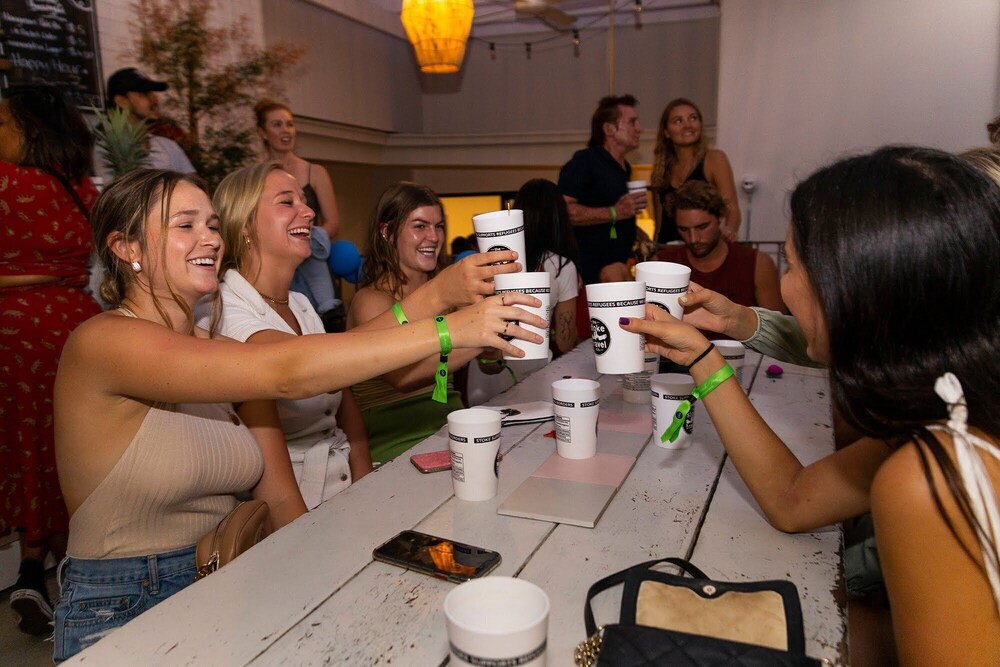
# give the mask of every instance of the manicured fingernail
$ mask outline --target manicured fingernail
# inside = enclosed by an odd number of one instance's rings
[[[683,295],[679,297],[678,301],[685,304],[688,303],[689,298],[685,295]]]
[[[622,325],[626,325],[630,324],[630,318],[626,317],[620,317],[619,320],[619,324]]]

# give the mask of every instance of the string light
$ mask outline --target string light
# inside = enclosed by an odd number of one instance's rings
[[[496,52],[495,43],[491,42],[490,41],[489,46],[490,56],[491,60],[495,61],[496,59]]]
[[[526,56],[529,61],[531,59],[532,51],[532,45],[529,41],[525,43],[526,51]]]
[[[639,14],[643,11],[642,0],[635,0],[634,9],[635,14]]]
[[[572,41],[574,49],[574,56],[578,58],[580,54],[580,37],[578,29],[574,29]]]

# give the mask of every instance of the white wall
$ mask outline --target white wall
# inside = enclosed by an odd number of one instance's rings
[[[992,0],[808,0],[724,0],[722,7],[717,146],[728,154],[738,183],[744,174],[754,175],[760,185],[753,199],[752,238],[781,239],[785,234],[787,194],[796,181],[845,153],[856,153],[888,143],[917,143],[955,151],[987,143],[984,125],[998,110],[998,54],[1000,50],[1000,4]]]

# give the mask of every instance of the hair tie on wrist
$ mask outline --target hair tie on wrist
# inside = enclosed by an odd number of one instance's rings
[[[690,364],[685,367],[689,371],[699,362],[707,356],[715,347],[714,343],[710,343],[708,347],[693,360]]]
[[[448,357],[452,350],[452,343],[449,330],[444,316],[438,316],[433,319],[438,333],[440,345],[440,352],[439,361],[435,375],[435,385],[432,396],[432,400],[441,403],[447,403]]]
[[[610,218],[610,225],[611,225],[609,237],[612,239],[617,239],[617,229],[616,231],[617,213],[616,208],[613,206],[608,207]]]
[[[409,322],[403,311],[401,304],[397,302],[392,306],[392,310],[398,323],[402,325],[408,324]]]
[[[727,363],[692,391],[691,399],[682,401],[679,405],[669,426],[660,437],[661,442],[674,442],[677,438],[687,416],[696,401],[703,399],[724,381],[734,376],[734,369]]]

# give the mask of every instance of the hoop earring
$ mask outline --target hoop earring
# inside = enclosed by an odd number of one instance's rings
[[[141,266],[139,262],[137,261],[132,261],[131,264],[131,268],[137,273],[141,272]]]

